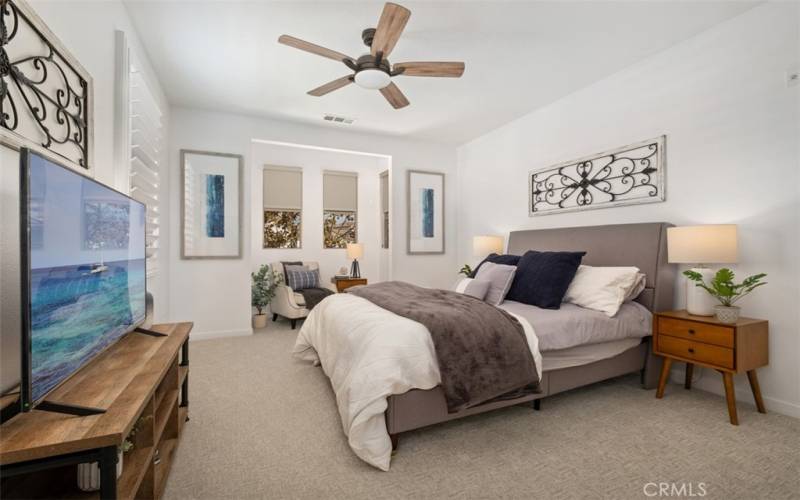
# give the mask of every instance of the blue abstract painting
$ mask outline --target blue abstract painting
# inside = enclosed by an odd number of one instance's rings
[[[206,236],[212,238],[225,238],[224,217],[224,187],[225,175],[206,175],[207,210],[206,211]]]
[[[434,238],[434,189],[430,188],[422,188],[420,193],[421,205],[422,227],[422,237],[427,238]]]

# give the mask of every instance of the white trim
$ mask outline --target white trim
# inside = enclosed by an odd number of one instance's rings
[[[698,370],[695,370],[695,377],[692,383],[692,389],[696,388],[709,393],[725,398],[724,388],[721,381],[721,377],[715,372],[703,369],[699,371],[700,375],[698,378]],[[773,412],[792,417],[800,418],[800,404],[762,395],[768,413]],[[737,406],[741,404],[746,404],[754,407],[753,395],[746,381],[737,380],[735,393]],[[670,377],[671,381],[683,385],[684,381],[684,369],[672,369]],[[727,416],[723,402],[721,402],[722,419]]]
[[[228,330],[220,331],[192,332],[190,336],[190,341],[208,340],[212,339],[234,337],[249,336],[254,334],[252,328],[245,330]]]
[[[390,159],[391,161],[391,155],[343,149],[309,145],[304,144],[258,139],[252,139],[251,142],[254,143],[283,146],[288,147],[298,148],[322,151],[326,151],[358,155],[376,157]]]

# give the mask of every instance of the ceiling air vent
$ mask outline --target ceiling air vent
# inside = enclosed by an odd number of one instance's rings
[[[354,119],[341,116],[337,115],[327,114],[322,117],[326,121],[337,123],[347,124],[351,124],[356,120]]]

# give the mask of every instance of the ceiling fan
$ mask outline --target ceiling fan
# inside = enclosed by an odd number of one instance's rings
[[[378,90],[396,110],[408,105],[409,101],[392,80],[396,76],[449,77],[461,77],[465,66],[463,62],[406,62],[391,64],[388,59],[412,13],[408,9],[393,3],[386,3],[376,28],[363,29],[362,36],[363,43],[369,47],[371,52],[355,59],[344,54],[288,35],[279,36],[279,43],[335,60],[340,61],[354,72],[325,84],[308,92],[312,96],[322,96],[352,83],[366,89]]]

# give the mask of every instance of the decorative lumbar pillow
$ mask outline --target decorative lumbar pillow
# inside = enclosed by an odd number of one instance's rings
[[[646,275],[643,273],[638,273],[636,282],[631,288],[627,294],[625,298],[624,302],[631,302],[637,299],[639,295],[643,292],[646,287]]]
[[[635,267],[597,267],[581,265],[578,269],[564,297],[564,302],[569,302],[582,307],[599,311],[610,317],[615,316],[618,310],[639,280],[639,269]]]
[[[303,262],[301,261],[281,261],[281,264],[283,269],[283,273],[285,280],[286,283],[288,283],[288,277],[287,270],[288,267],[297,266],[303,266]]]
[[[319,282],[319,272],[317,269],[313,270],[295,270],[289,269],[287,272],[287,285],[295,291],[311,288],[318,288]]]
[[[465,295],[471,296],[480,300],[484,300],[488,292],[491,283],[488,281],[480,281],[470,278],[463,278],[457,282],[454,288],[454,291]]]
[[[476,281],[488,282],[488,290],[483,301],[496,306],[503,302],[512,284],[517,267],[510,265],[497,264],[490,262],[484,262],[475,278]]]
[[[509,265],[516,266],[521,256],[506,254],[501,255],[499,254],[493,253],[488,256],[474,269],[469,277],[471,278],[475,278],[482,265],[487,262],[491,262],[497,264]]]
[[[542,252],[530,250],[523,255],[518,262],[516,276],[506,298],[510,300],[536,306],[547,309],[559,309],[564,296],[586,252]]]

